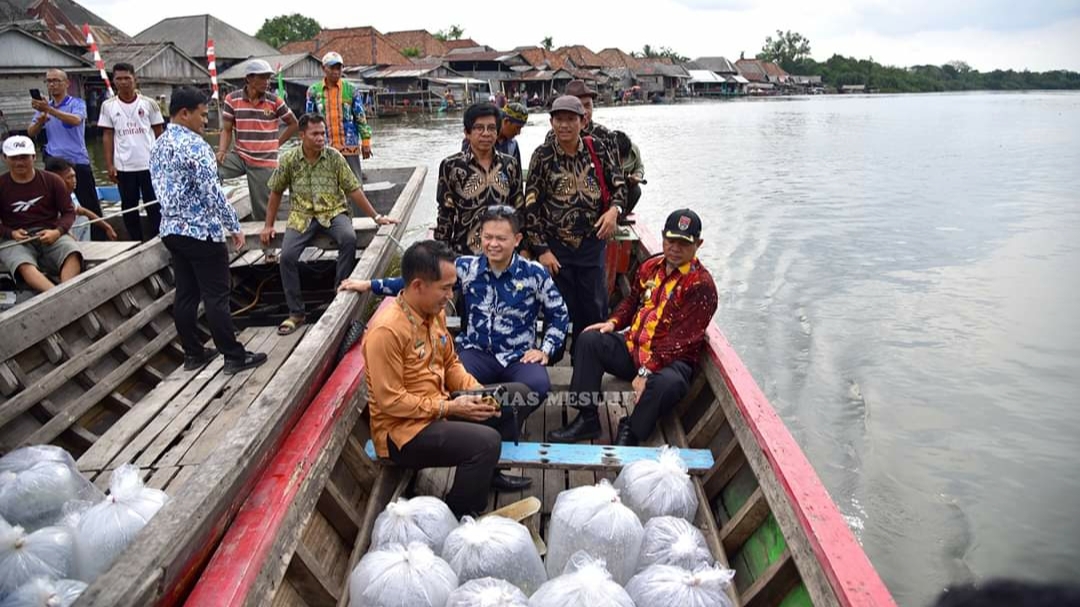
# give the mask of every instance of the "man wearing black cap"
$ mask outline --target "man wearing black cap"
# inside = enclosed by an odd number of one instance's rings
[[[554,100],[551,111],[551,123],[556,139],[538,146],[532,157],[525,192],[526,224],[525,234],[534,257],[548,269],[566,302],[573,328],[572,335],[574,339],[584,328],[604,320],[608,311],[605,263],[606,240],[615,233],[617,219],[625,204],[626,188],[622,170],[600,160],[598,147],[581,137],[585,113],[579,98],[565,95]]]
[[[687,394],[691,377],[706,338],[706,330],[717,308],[718,298],[712,277],[695,256],[701,244],[701,219],[691,209],[679,209],[668,216],[663,234],[663,255],[648,259],[639,267],[630,295],[621,302],[606,321],[586,327],[575,350],[575,364],[569,392],[579,413],[571,424],[548,434],[548,441],[571,442],[598,438],[601,432],[597,402],[591,400],[600,393],[602,376],[607,372],[625,380],[631,380],[637,403],[631,416],[620,420],[615,445],[632,446],[648,439],[660,417],[671,410]]]

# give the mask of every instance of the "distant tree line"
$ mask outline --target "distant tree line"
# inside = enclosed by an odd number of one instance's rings
[[[776,37],[769,36],[757,58],[775,62],[788,73],[800,75],[820,75],[825,84],[832,87],[844,85],[862,85],[884,92],[934,92],[980,90],[1021,90],[1044,89],[1053,90],[1080,89],[1080,73],[1064,70],[1041,72],[1006,70],[979,72],[962,61],[952,61],[943,65],[920,65],[907,68],[880,65],[871,58],[863,59],[834,55],[823,63],[810,58],[810,41],[796,32],[778,30]]]

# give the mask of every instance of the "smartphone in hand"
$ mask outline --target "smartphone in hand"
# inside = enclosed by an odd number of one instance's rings
[[[40,89],[35,88],[31,88],[29,91],[32,99],[37,100],[43,100]]]

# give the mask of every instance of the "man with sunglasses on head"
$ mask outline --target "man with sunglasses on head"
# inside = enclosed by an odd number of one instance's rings
[[[702,225],[699,215],[689,209],[679,209],[670,214],[664,228],[663,254],[649,259],[641,264],[631,285],[631,294],[621,301],[607,320],[585,327],[575,348],[575,364],[569,390],[579,412],[573,423],[547,434],[550,442],[573,442],[598,438],[601,433],[597,402],[587,400],[600,391],[603,374],[608,373],[632,382],[636,403],[633,413],[619,422],[615,445],[635,446],[649,438],[661,416],[671,411],[688,392],[691,377],[706,338],[706,330],[717,308],[718,302],[716,287],[710,274],[695,256],[700,246]]]
[[[465,329],[456,339],[459,358],[467,371],[482,384],[518,382],[526,385],[534,396],[531,406],[517,410],[517,423],[502,427],[503,440],[516,440],[525,417],[544,401],[550,389],[550,380],[545,366],[565,341],[569,320],[565,304],[549,274],[539,263],[525,259],[515,252],[522,239],[519,216],[511,206],[499,205],[485,208],[479,217],[484,256],[460,256],[454,261],[458,280],[455,289],[462,293],[467,317]],[[370,291],[383,295],[396,295],[406,286],[402,277],[371,281],[345,280],[341,290]],[[541,345],[537,346],[536,323],[542,313],[547,326]],[[525,485],[526,479],[504,476],[504,483]],[[512,420],[512,411],[505,417]]]
[[[468,148],[444,159],[440,165],[437,193],[438,211],[434,239],[446,243],[457,255],[476,255],[481,251],[479,218],[482,211],[491,205],[506,205],[516,209],[523,208],[521,165],[511,156],[497,151],[496,144],[500,127],[500,112],[493,104],[477,103],[468,107],[464,114],[464,127]]]

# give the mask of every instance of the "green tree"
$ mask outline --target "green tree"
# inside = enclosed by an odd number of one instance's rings
[[[669,59],[675,63],[682,63],[688,61],[689,58],[680,54],[668,47],[653,48],[650,44],[645,44],[640,52],[631,52],[631,56],[639,58],[654,59]]]
[[[455,24],[434,34],[434,37],[443,41],[454,40],[458,40],[462,38],[465,30],[460,26]]]
[[[541,44],[542,47],[550,52],[553,48],[553,36],[547,36],[542,39]]]
[[[786,71],[797,73],[799,69],[805,69],[804,60],[809,58],[811,53],[810,41],[797,32],[776,30],[776,38],[771,36],[767,37],[761,51],[757,56],[757,59],[774,62]]]
[[[411,58],[419,58],[421,55],[421,49],[417,47],[406,47],[401,51],[404,56]]]
[[[295,13],[290,15],[280,15],[270,19],[266,19],[255,35],[259,39],[278,49],[289,42],[308,40],[316,37],[322,30],[321,25],[315,20],[300,14]]]

